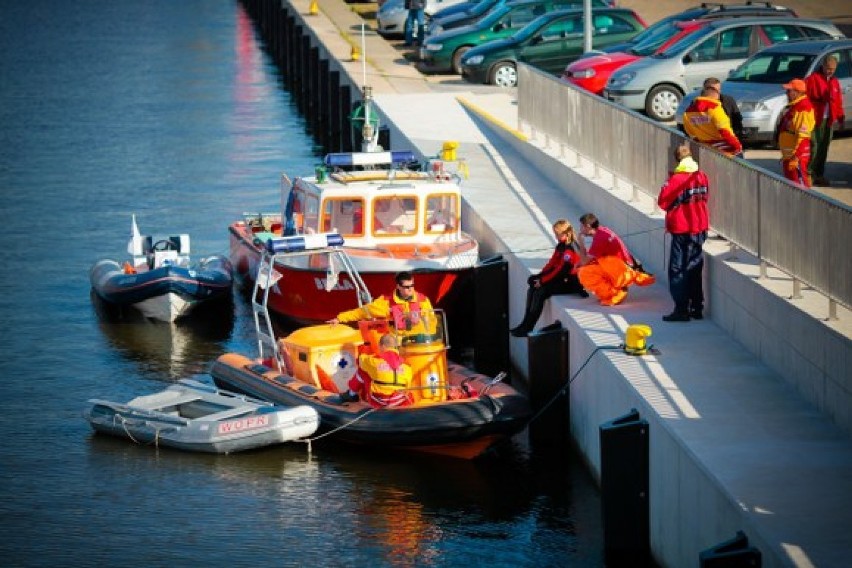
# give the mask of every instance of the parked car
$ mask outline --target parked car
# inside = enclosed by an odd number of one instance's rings
[[[405,23],[408,13],[404,6],[404,0],[386,0],[379,8],[376,16],[377,28],[376,32],[386,38],[395,37],[401,37],[404,35]],[[424,11],[427,16],[431,15],[443,8],[463,3],[465,0],[428,0]]]
[[[668,39],[651,36],[647,42],[637,44],[625,52],[602,53],[590,56],[582,57],[568,65],[563,71],[561,78],[565,81],[596,94],[601,95],[609,78],[616,70],[637,60],[665,50],[669,46],[706,25],[707,21],[694,20],[685,22],[671,22],[672,33]]]
[[[443,10],[432,18],[427,27],[427,35],[436,35],[445,31],[467,25],[473,24],[485,17],[491,11],[510,0],[481,0],[471,7],[463,10],[455,10],[465,5],[459,5]],[[565,8],[575,7],[583,8],[583,0],[565,1]],[[592,7],[608,7],[611,3],[607,0],[591,0]],[[448,15],[442,15],[443,12],[452,12]]]
[[[688,35],[662,52],[638,60],[619,69],[611,76],[603,93],[606,98],[633,110],[645,111],[649,117],[659,121],[673,121],[678,106],[684,95],[701,86],[705,78],[710,76],[723,77],[757,51],[769,45],[798,38],[828,39],[844,37],[838,28],[830,21],[783,18],[739,18],[712,21],[697,33]]]
[[[743,118],[743,143],[767,143],[774,144],[776,129],[781,112],[788,101],[783,85],[794,78],[803,78],[818,70],[827,55],[832,54],[838,58],[838,66],[835,74],[844,93],[844,112],[849,119],[840,129],[852,129],[852,39],[792,41],[774,45],[758,52],[733,71],[723,83],[722,90],[736,100]],[[699,92],[695,91],[685,97],[678,108],[676,122],[681,126],[684,111]]]
[[[518,81],[516,66],[518,62],[523,62],[553,74],[559,74],[567,63],[582,54],[584,50],[584,10],[575,9],[557,11],[538,18],[509,38],[491,41],[470,50],[462,58],[462,77],[471,82],[492,84],[503,87],[515,87]],[[593,12],[592,22],[593,30],[592,45],[598,45],[619,42],[642,31],[647,25],[632,9],[596,8]]]
[[[421,70],[428,72],[452,72],[461,73],[461,57],[471,48],[489,41],[510,36],[531,22],[537,17],[551,11],[575,5],[575,0],[523,0],[506,3],[489,12],[485,17],[475,24],[460,27],[435,35],[428,35],[420,50]]]
[[[683,11],[666,17],[654,23],[630,41],[612,45],[598,50],[607,53],[624,52],[640,43],[647,44],[651,41],[657,41],[659,46],[677,31],[670,25],[677,22],[697,20],[710,20],[737,17],[756,17],[760,16],[773,17],[797,17],[796,11],[786,7],[775,5],[769,2],[754,2],[750,0],[741,4],[703,3],[699,6],[689,8]]]

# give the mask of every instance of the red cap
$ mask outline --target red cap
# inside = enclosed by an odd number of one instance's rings
[[[783,87],[786,90],[795,90],[801,92],[807,92],[807,87],[805,81],[797,78],[792,80],[788,83],[784,84]]]

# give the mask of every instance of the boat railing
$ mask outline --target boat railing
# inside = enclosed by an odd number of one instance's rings
[[[355,296],[359,307],[372,300],[368,290],[352,260],[343,248],[344,238],[338,233],[320,233],[311,235],[277,236],[268,238],[263,247],[252,294],[252,306],[258,344],[258,354],[261,359],[273,358],[277,363],[279,372],[286,369],[282,352],[276,340],[268,307],[270,291],[274,286],[287,286],[286,282],[277,284],[283,276],[274,269],[277,261],[295,257],[324,255],[328,257],[328,266],[337,268],[329,274],[329,279],[336,279],[338,270],[345,271],[353,285]]]
[[[418,247],[423,247],[424,250],[422,256],[430,257],[436,253],[430,247],[440,247],[445,250],[449,261],[452,261],[454,256],[463,256],[466,258],[472,244],[476,243],[475,239],[463,232],[460,232],[460,239],[446,240],[440,238],[433,242],[403,242],[398,244],[406,246],[414,247],[413,254],[418,257]],[[395,252],[391,245],[363,246],[351,245],[347,245],[347,249],[351,251],[361,251],[368,252],[374,255],[384,256],[391,259],[400,258],[406,258],[411,255],[408,252],[404,255]]]

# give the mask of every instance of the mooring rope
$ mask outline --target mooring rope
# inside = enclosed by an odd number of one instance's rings
[[[560,389],[555,394],[546,404],[539,409],[533,417],[528,421],[528,425],[541,416],[570,386],[579,374],[592,359],[597,352],[604,350],[620,350],[624,348],[624,344],[619,345],[601,346],[596,347],[578,369]]]

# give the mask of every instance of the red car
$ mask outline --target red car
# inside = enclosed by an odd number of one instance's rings
[[[694,20],[681,22],[673,21],[660,28],[655,33],[636,45],[626,52],[602,53],[578,59],[567,66],[563,72],[561,79],[600,96],[610,76],[618,69],[642,57],[650,56],[665,49],[686,36],[708,24],[710,20]]]

